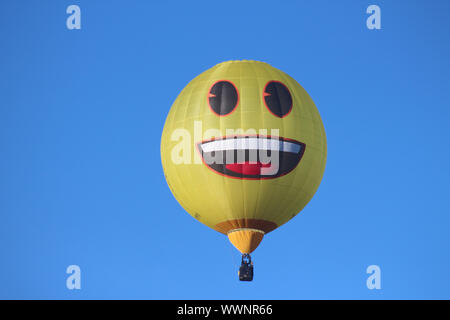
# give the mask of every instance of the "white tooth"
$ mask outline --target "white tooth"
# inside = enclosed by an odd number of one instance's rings
[[[283,141],[282,147],[282,151],[286,152],[295,153],[299,153],[301,149],[301,145],[300,145],[286,141]]]
[[[232,150],[244,150],[255,149],[262,150],[281,151],[293,153],[299,153],[301,150],[301,145],[287,141],[282,141],[277,139],[273,139],[252,137],[253,138],[232,138],[207,142],[203,143],[201,146],[203,152],[221,151]]]
[[[253,150],[258,149],[258,138],[248,138],[244,139],[246,140],[245,148],[243,149],[251,149]]]

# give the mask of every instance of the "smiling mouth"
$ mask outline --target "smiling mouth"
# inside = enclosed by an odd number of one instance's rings
[[[287,174],[293,170],[299,163],[307,146],[303,143],[295,140],[279,137],[261,136],[239,136],[227,137],[205,141],[198,143],[197,147],[201,155],[204,164],[215,172],[228,177],[240,179],[273,179]]]

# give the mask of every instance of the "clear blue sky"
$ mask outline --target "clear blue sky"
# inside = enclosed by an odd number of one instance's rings
[[[210,299],[369,299],[450,298],[449,136],[450,132],[450,1],[284,1],[182,1],[159,4],[149,1],[9,1],[0,3],[0,298],[75,299],[83,298]],[[293,76],[311,94],[323,118],[328,140],[328,160],[324,178],[316,195],[299,216],[267,236],[254,254],[256,275],[253,283],[241,283],[236,278],[241,256],[222,235],[193,220],[175,200],[165,182],[160,161],[160,138],[165,118],[177,94],[195,76],[219,62],[234,59],[263,60]],[[67,265],[78,264],[82,272],[82,289],[70,291],[65,287]],[[373,31],[366,29],[366,7],[378,3],[382,14],[382,30]],[[66,7],[72,3],[81,6],[82,30],[66,29]],[[381,291],[366,289],[367,265],[381,266]]]

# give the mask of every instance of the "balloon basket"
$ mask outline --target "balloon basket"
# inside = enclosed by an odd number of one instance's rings
[[[243,254],[242,256],[242,260],[241,265],[238,273],[240,282],[241,281],[252,281],[253,279],[253,263],[249,254]]]

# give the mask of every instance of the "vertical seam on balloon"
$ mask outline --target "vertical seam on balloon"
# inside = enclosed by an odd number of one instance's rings
[[[289,220],[290,220],[289,217],[285,216],[289,215],[289,211],[290,211],[294,201],[290,201],[290,205],[287,205],[281,213],[279,217],[280,219],[280,224],[283,224]],[[293,85],[296,83],[292,83],[291,79],[284,72],[280,70],[280,75],[286,85],[288,85],[288,89]],[[294,170],[289,173],[294,175],[290,177],[292,180],[292,182],[295,182],[297,178],[297,174],[301,169],[300,165],[302,164],[300,163],[299,163],[295,170]],[[292,105],[291,114],[292,116],[292,112],[295,107],[299,108],[299,106],[296,106],[294,101],[295,101],[293,97],[292,97],[292,92],[295,91],[295,96],[297,96],[297,91],[296,91],[292,89],[290,90],[291,94],[292,99],[293,98]],[[290,193],[291,189],[287,192],[286,192],[283,198],[283,202],[285,202],[285,200],[290,198]],[[305,153],[307,148],[306,143],[304,147],[305,148],[304,153]],[[288,188],[292,188],[292,185]],[[301,130],[301,128],[298,129]],[[300,101],[300,96],[299,99]]]
[[[260,179],[259,178],[258,187],[255,209],[252,215],[256,220],[259,210],[259,202],[261,191],[262,180]],[[254,73],[254,76],[257,81],[257,94],[259,99],[261,99],[260,84],[258,76],[253,64],[250,64],[252,69]],[[263,129],[265,127],[264,122],[264,115],[262,111],[263,111],[262,105],[260,102],[259,106],[260,110],[259,115],[260,113],[260,119],[262,119],[262,125]]]
[[[218,67],[209,75],[208,80],[208,90],[209,88],[209,84],[214,81],[212,80],[217,78],[217,74],[221,71],[224,66],[225,65],[218,65]],[[230,214],[228,212],[222,213],[224,212],[220,212],[224,210],[228,211],[230,210],[230,206],[228,201],[224,201],[223,206],[220,208],[216,208],[214,209],[218,212],[219,216],[222,215],[227,216]],[[218,121],[218,126],[219,132],[222,128],[221,127],[222,118],[224,117],[214,117],[214,121]],[[202,170],[203,174],[207,181],[209,180],[208,177],[211,173],[209,170]],[[204,107],[204,112],[211,112],[213,115],[213,110],[209,107],[209,102],[205,108]],[[213,199],[213,197],[211,197],[212,192],[212,188],[207,188],[208,190],[209,195],[209,199]],[[226,185],[224,183],[225,187],[222,189],[227,193],[228,193]],[[217,219],[217,215],[215,218],[215,223],[216,225],[218,220],[219,221],[222,219]],[[212,178],[215,179],[215,177]]]
[[[241,189],[243,193],[243,198],[242,196],[243,202],[243,215],[246,220],[248,220],[247,205],[246,201],[246,197],[247,191],[245,185],[246,185],[242,179],[240,183],[241,185]],[[240,127],[243,131],[244,130],[243,125],[243,118],[242,120],[243,114],[243,104],[241,104],[240,117]],[[239,75],[240,85],[242,88],[242,82],[241,84],[242,76],[242,69],[243,63],[239,63]],[[245,154],[244,152],[244,156],[245,158]]]
[[[196,107],[196,112],[197,112],[196,116],[200,118],[200,119],[204,119],[205,113],[205,107],[203,103],[202,102],[202,95],[199,100],[199,102]],[[208,80],[211,76],[211,74],[215,72],[216,68],[215,69],[214,67],[206,72],[208,72],[207,74],[203,76],[201,84],[203,89],[205,86],[204,84],[208,82]],[[202,169],[200,171],[204,181],[209,179],[208,178]],[[203,120],[202,121],[202,132],[200,132],[201,135],[200,139],[203,139]],[[194,148],[197,149],[197,141],[193,140],[194,146]],[[209,211],[209,202],[208,204],[208,209],[204,211]],[[208,193],[212,192],[211,191],[208,187]],[[192,175],[190,175],[190,179],[193,180]],[[209,200],[212,197],[208,197]],[[210,220],[212,219],[208,218],[206,218]],[[201,165],[199,164],[194,164],[197,165]],[[197,152],[197,150],[194,151]]]
[[[188,110],[188,106],[192,105],[191,104],[192,94],[197,85],[197,82],[192,82],[192,83],[189,94],[188,95],[187,103],[184,108],[183,122],[183,126],[185,127],[186,121],[186,117]],[[194,208],[190,207],[190,206],[193,202],[189,192],[188,193],[184,184],[183,185],[183,190],[187,196],[189,200],[190,205],[188,206],[190,208],[194,211],[191,215],[195,213],[197,210],[197,208]],[[192,180],[192,175],[191,170],[184,170],[188,173],[190,180]],[[192,149],[190,150],[191,154],[191,161],[195,155],[193,154],[192,153]],[[189,147],[192,148],[192,146]],[[190,143],[192,142],[191,140]]]
[[[264,102],[262,105],[263,110],[268,114],[276,119],[279,124],[277,129],[280,130],[279,135],[279,136],[286,137],[286,131],[284,127],[284,118],[281,118],[274,115],[266,108]],[[280,73],[282,74],[282,71],[273,67],[273,66],[268,65],[270,69],[264,69],[268,76],[269,81],[270,80],[277,80]],[[282,225],[279,221],[279,211],[274,215],[275,219],[278,226]],[[283,196],[284,200],[287,197],[285,193]],[[271,200],[273,199],[273,195],[270,192],[271,196]],[[278,179],[282,179],[285,178],[286,180],[286,177],[281,177]],[[277,202],[282,203],[284,202],[282,202],[277,200]],[[262,91],[261,93],[260,92],[262,98]],[[276,209],[279,210],[279,207]],[[277,79],[275,79],[275,75],[276,77]],[[292,172],[288,173],[291,174]]]
[[[311,180],[311,170],[307,170],[305,167],[306,172],[305,177],[305,182],[302,186],[299,191],[302,192],[307,200],[303,206],[302,209],[309,203],[313,196],[315,191],[313,192],[308,192],[305,187]],[[310,110],[310,108],[304,108],[308,111],[308,115],[311,120],[312,130],[313,134],[311,135],[312,137],[311,145],[315,145],[317,138],[315,134],[317,125],[316,120],[316,115],[314,114],[314,110]],[[302,89],[301,92],[300,98],[302,102],[302,105],[306,105],[307,103],[312,102],[315,109],[314,102],[304,88],[300,85]],[[309,168],[311,168],[311,164]]]
[[[227,220],[233,219],[234,209],[234,205],[233,201],[226,201],[227,211],[225,214],[227,218]],[[233,197],[230,196],[230,185],[231,181],[228,181],[223,175],[222,177],[223,185],[225,186],[224,189],[227,195],[228,200],[229,199]],[[224,126],[223,127],[223,123],[227,121],[228,118],[223,117],[219,117],[219,131],[223,134],[222,130]],[[227,68],[226,69],[224,73],[227,74],[231,67],[231,62],[230,64],[222,65]],[[237,91],[239,91],[238,85],[234,84],[236,88]],[[236,109],[238,108],[238,104],[235,108]]]
[[[183,186],[181,190],[180,190],[177,192],[173,192],[174,197],[178,200],[181,205],[186,211],[190,208],[191,208],[190,205],[192,202],[189,193],[187,193],[185,189],[184,184],[182,184],[178,174],[179,173],[178,167],[176,165],[175,167],[175,171],[177,174],[175,174],[175,178],[178,182],[178,184]],[[170,129],[170,134],[172,133],[176,123],[175,121],[171,124]],[[182,196],[180,196],[180,191],[184,195],[186,196],[187,201],[184,201]],[[176,112],[173,117],[176,118]],[[174,195],[178,194],[179,196],[177,197]],[[188,201],[189,205],[185,205]],[[180,103],[176,101],[175,103]]]
[[[263,125],[265,124],[264,120],[265,112],[268,112],[268,114],[270,114],[264,104],[264,103],[261,99],[261,103],[259,104],[261,117]],[[272,76],[268,69],[272,68],[269,64],[267,69],[266,67],[262,68],[264,74],[265,74],[266,78],[270,80]],[[264,219],[274,222],[270,219],[267,216],[267,209],[263,207],[263,213],[261,218]],[[258,82],[258,95],[260,100],[263,96],[263,93],[260,86],[259,79]],[[260,179],[259,184],[259,188],[260,192],[261,192],[262,182]],[[261,205],[258,202],[258,213]],[[263,82],[267,82],[267,80],[263,78]],[[262,188],[264,189],[262,192],[264,193],[266,188]],[[269,193],[269,198],[271,198],[271,193]],[[271,131],[269,134],[269,132],[266,134],[271,135]],[[266,128],[269,129],[273,129],[271,128]]]

